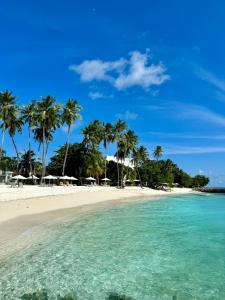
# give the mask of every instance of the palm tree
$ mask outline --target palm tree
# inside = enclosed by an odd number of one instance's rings
[[[101,176],[104,172],[104,163],[102,155],[98,150],[94,149],[93,149],[88,152],[88,154],[86,160],[85,159],[86,171],[87,175],[97,178],[97,182],[99,183],[99,176]]]
[[[41,100],[42,101],[37,101],[37,107],[35,115],[35,125],[34,132],[42,133],[43,134],[38,136],[38,140],[42,146],[42,176],[41,181],[43,181],[43,177],[45,176],[45,162],[48,146],[48,142],[53,139],[52,138],[52,134],[56,129],[56,128],[60,127],[61,123],[60,106],[56,104],[56,99],[50,96],[46,96],[46,97]]]
[[[32,152],[31,147],[31,130],[34,125],[35,117],[36,105],[35,101],[32,101],[32,102],[23,108],[21,110],[23,121],[28,124],[28,143],[29,151],[27,152],[29,155],[29,174],[30,176],[33,172],[31,156]]]
[[[23,120],[20,116],[18,107],[14,106],[11,106],[10,110],[9,108],[8,118],[6,122],[9,135],[11,137],[14,148],[16,153],[17,161],[17,174],[19,170],[19,154],[15,141],[14,137],[17,132],[20,133],[22,132]]]
[[[124,185],[124,166],[126,157],[130,155],[134,149],[137,143],[137,135],[131,130],[126,131],[121,137],[121,139],[118,145],[118,154],[119,158],[121,161],[121,187],[125,186]]]
[[[127,126],[126,122],[125,122],[120,119],[115,123],[115,124],[113,128],[113,132],[114,138],[113,138],[116,142],[117,151],[116,151],[117,169],[117,187],[119,187],[120,183],[119,166],[119,145],[122,146],[122,140],[124,132],[127,128]]]
[[[125,150],[123,154],[124,154],[123,160],[121,180],[121,184],[123,184],[123,174],[125,158],[128,156],[130,157],[130,156],[134,150],[137,144],[138,140],[138,138],[134,131],[130,130],[128,130],[125,134],[124,136]]]
[[[3,148],[4,144],[5,132],[7,128],[7,124],[6,123],[8,119],[9,111],[12,107],[16,105],[16,97],[14,97],[10,91],[6,90],[6,91],[0,93],[0,119],[1,123],[0,126],[2,133],[1,143],[0,150],[0,161],[1,163]]]
[[[153,152],[153,154],[157,161],[158,159],[159,161],[159,159],[162,155],[163,154],[163,150],[161,146],[156,146],[156,147]]]
[[[113,142],[113,128],[112,124],[108,123],[104,124],[103,125],[103,133],[102,137],[103,141],[103,146],[105,150],[105,179],[107,176],[107,152],[106,154],[107,145],[112,142]]]
[[[30,150],[26,151],[21,155],[20,162],[20,173],[26,176],[28,175],[28,176],[32,175],[30,173],[30,164],[32,164],[32,170],[36,169],[35,168],[36,161],[35,157],[35,153],[31,150],[31,153]]]
[[[143,146],[139,146],[141,147],[135,147],[132,154],[133,155],[132,160],[136,169],[140,182],[140,183],[142,187],[142,182],[139,170],[140,166],[144,163],[149,159],[148,150]]]
[[[89,150],[97,149],[102,139],[103,133],[103,127],[102,123],[98,120],[94,120],[94,121],[90,123],[84,128],[82,132],[84,136],[83,143]]]
[[[62,117],[62,121],[63,125],[65,122],[68,127],[67,128],[67,136],[66,149],[65,156],[63,164],[63,169],[62,173],[63,177],[65,174],[65,170],[68,152],[69,147],[69,143],[71,128],[72,124],[74,124],[77,119],[82,117],[80,115],[78,112],[83,108],[79,105],[78,105],[77,101],[72,99],[69,99],[67,103],[65,105],[63,109]]]

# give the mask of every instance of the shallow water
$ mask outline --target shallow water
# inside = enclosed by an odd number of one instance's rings
[[[7,260],[0,264],[0,300],[17,299],[25,293],[35,291],[46,288],[53,300],[58,293],[63,295],[69,292],[75,291],[79,299],[103,300],[111,292],[115,292],[125,294],[133,299],[144,300],[155,299],[159,300],[170,299],[225,299],[225,195],[217,195],[201,196],[193,195],[164,198],[154,201],[143,201],[136,203],[119,205],[113,208],[96,211],[86,216],[74,218],[54,226],[47,238],[35,243]]]

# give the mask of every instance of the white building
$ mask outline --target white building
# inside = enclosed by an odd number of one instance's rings
[[[134,164],[130,158],[125,158],[124,165],[131,168],[134,168]],[[115,161],[113,162],[117,163],[117,160],[115,156],[107,156],[106,159],[109,163],[109,161]],[[119,163],[121,163],[121,160],[119,160]]]

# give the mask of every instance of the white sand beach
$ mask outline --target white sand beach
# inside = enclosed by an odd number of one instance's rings
[[[25,186],[22,188],[11,188],[8,186],[0,186],[0,223],[8,220],[26,215],[37,214],[68,208],[73,208],[85,205],[91,205],[106,201],[117,200],[126,198],[149,197],[178,194],[191,193],[192,189],[182,188],[174,188],[171,192],[167,192],[159,190],[154,190],[149,188],[131,187],[127,187],[124,189],[118,189],[114,187],[108,187],[98,186],[94,187],[76,186],[63,187],[57,186],[51,187],[29,186]]]

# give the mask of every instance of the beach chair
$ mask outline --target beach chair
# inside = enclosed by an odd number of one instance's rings
[[[10,183],[10,187],[12,188],[16,188],[17,186],[17,182],[13,181],[11,182]]]

